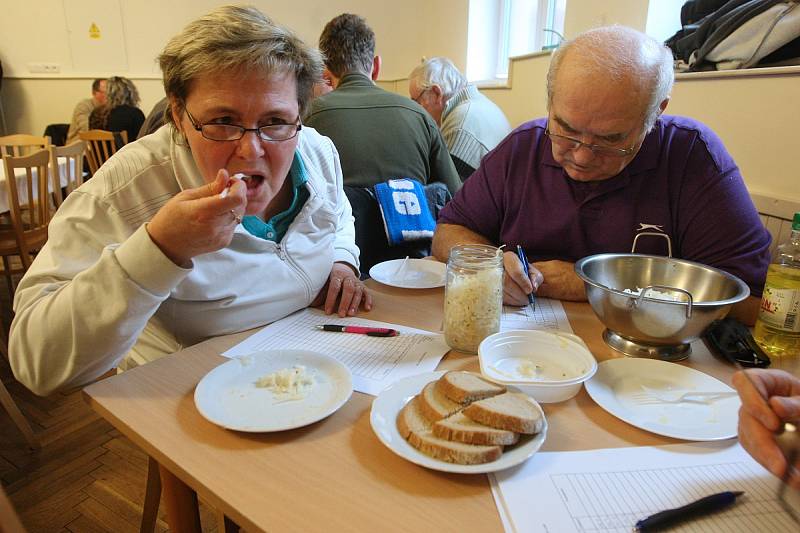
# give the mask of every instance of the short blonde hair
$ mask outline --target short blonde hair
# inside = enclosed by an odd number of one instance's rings
[[[314,84],[322,79],[322,58],[318,51],[309,47],[290,30],[278,25],[253,6],[226,5],[218,8],[188,24],[181,32],[169,41],[158,59],[163,75],[165,92],[182,107],[195,79],[212,74],[235,71],[256,71],[269,75],[279,73],[290,73],[295,76],[299,109],[301,117],[310,103]],[[171,113],[166,113],[169,121],[173,121]]]

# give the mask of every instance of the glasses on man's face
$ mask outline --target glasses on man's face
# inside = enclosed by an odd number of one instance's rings
[[[574,138],[554,133],[548,127],[544,132],[550,138],[552,143],[564,150],[576,150],[583,146],[591,150],[594,155],[606,157],[624,157],[629,156],[635,152],[636,147],[635,145],[629,148],[617,148],[608,146],[586,143]]]
[[[277,124],[267,125],[256,128],[246,128],[239,125],[211,123],[199,124],[187,109],[185,109],[187,115],[192,125],[196,131],[199,131],[204,138],[215,141],[233,141],[240,140],[248,131],[256,132],[260,139],[264,141],[285,141],[295,137],[301,129],[302,125],[298,116],[294,123],[286,124]]]
[[[422,97],[430,88],[429,87],[424,89],[418,94],[418,96],[414,98],[412,98],[412,100],[421,105],[420,102],[420,100]]]

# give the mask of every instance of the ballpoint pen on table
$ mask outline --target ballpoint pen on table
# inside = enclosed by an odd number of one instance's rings
[[[645,532],[658,531],[688,520],[707,515],[725,508],[735,503],[736,498],[745,493],[741,491],[726,491],[705,497],[680,507],[659,512],[637,522],[634,529],[638,532]]]
[[[369,336],[382,337],[389,337],[396,336],[400,333],[395,329],[374,327],[343,325],[326,324],[324,325],[317,325],[316,328],[324,331],[335,332],[340,332],[362,334]]]
[[[523,248],[519,245],[517,245],[517,253],[518,257],[522,263],[524,271],[526,277],[530,278],[529,265],[525,254]],[[535,311],[535,298],[533,290],[532,292],[528,294],[528,299],[531,309]]]

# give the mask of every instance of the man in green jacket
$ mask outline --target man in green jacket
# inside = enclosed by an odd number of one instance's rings
[[[346,193],[351,202],[356,220],[357,243],[362,250],[361,259],[363,272],[376,262],[390,258],[421,255],[403,245],[389,248],[376,203],[368,188],[390,179],[411,178],[425,184],[442,183],[452,195],[461,187],[461,181],[437,126],[431,117],[420,105],[406,97],[380,89],[374,82],[379,73],[381,61],[375,54],[375,35],[361,16],[344,14],[331,20],[325,27],[320,38],[319,46],[325,57],[325,75],[334,90],[314,100],[304,123],[331,138],[340,155]]]

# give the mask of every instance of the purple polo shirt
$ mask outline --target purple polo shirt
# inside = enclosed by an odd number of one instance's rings
[[[673,256],[695,261],[719,268],[737,276],[748,284],[754,297],[761,295],[769,261],[770,236],[761,222],[735,163],[716,134],[699,122],[684,117],[662,116],[645,139],[639,152],[621,173],[607,180],[585,183],[572,180],[553,158],[550,139],[545,135],[546,119],[539,119],[521,125],[483,159],[480,166],[440,214],[439,222],[462,225],[498,244],[522,245],[530,261],[558,259],[573,262],[585,256],[605,252],[630,253],[637,233],[663,233],[670,236]],[[642,235],[636,242],[636,253],[667,255],[667,241],[662,236]]]

